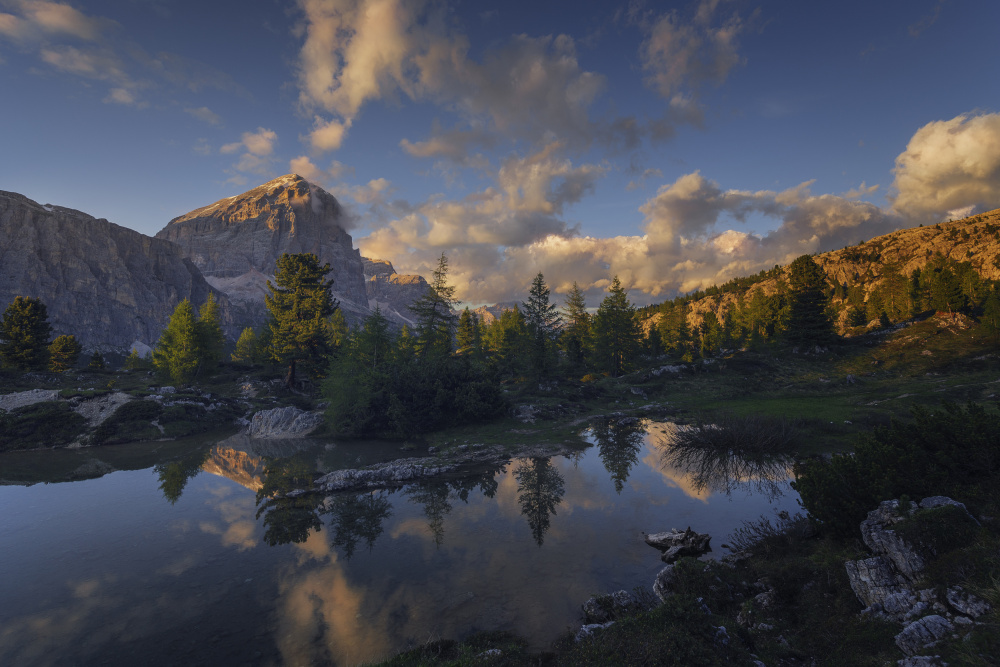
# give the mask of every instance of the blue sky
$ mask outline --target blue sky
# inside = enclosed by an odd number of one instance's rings
[[[636,302],[646,302],[918,223],[1000,206],[1000,62],[995,43],[1000,3],[986,0],[843,2],[765,1],[483,3],[397,0],[317,0],[197,3],[169,0],[124,0],[72,3],[0,0],[0,188],[84,211],[151,235],[176,216],[294,170],[337,195],[350,212],[350,230],[363,254],[392,260],[399,271],[427,274],[442,252],[448,254],[460,297],[473,304],[521,297],[538,270],[559,293],[576,280],[596,302],[612,274],[620,275]]]

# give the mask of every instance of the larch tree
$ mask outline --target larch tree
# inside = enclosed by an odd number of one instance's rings
[[[592,319],[586,308],[586,301],[584,293],[574,281],[565,301],[563,311],[565,325],[562,332],[561,341],[562,348],[566,353],[569,364],[576,367],[582,366],[587,355],[591,342],[591,327]]]
[[[616,275],[608,290],[608,294],[602,301],[594,318],[593,326],[595,345],[595,354],[600,365],[614,376],[618,376],[630,368],[642,339],[642,332],[636,316],[636,308],[628,299],[627,294]]]
[[[194,308],[188,299],[184,299],[176,307],[167,326],[163,332],[152,353],[153,366],[162,375],[168,377],[177,384],[185,384],[191,381],[197,372],[200,360],[199,336]]]
[[[12,367],[22,371],[44,369],[47,363],[49,340],[51,329],[47,316],[47,308],[39,298],[17,296],[7,307],[0,322],[0,358],[5,366]]]
[[[328,263],[320,266],[317,256],[311,253],[295,254],[284,253],[278,258],[274,282],[268,281],[265,302],[270,315],[268,326],[271,334],[270,351],[272,360],[287,367],[284,386],[294,389],[297,370],[300,365],[312,375],[318,377],[324,372],[328,364],[330,345],[328,319],[338,307],[329,291],[334,281],[324,279],[332,269]]]
[[[449,355],[452,349],[452,337],[455,325],[455,319],[451,308],[459,302],[454,296],[456,288],[447,282],[448,264],[447,257],[442,253],[439,259],[438,267],[433,271],[433,280],[426,293],[409,306],[416,319],[416,352],[424,358]]]
[[[52,343],[49,347],[49,368],[54,372],[64,372],[74,367],[76,364],[82,351],[82,347],[74,335],[61,335],[54,339]]]
[[[197,330],[199,349],[202,364],[206,367],[213,368],[222,360],[225,338],[220,323],[220,308],[214,296],[210,291],[206,301],[199,310],[199,318],[196,326]]]

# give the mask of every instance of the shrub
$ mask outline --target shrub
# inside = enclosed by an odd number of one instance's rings
[[[114,444],[153,439],[161,436],[160,430],[150,423],[162,414],[164,408],[158,403],[151,400],[135,400],[121,406],[112,415],[99,425],[91,437],[91,445]]]
[[[62,446],[70,443],[84,431],[86,421],[82,416],[72,411],[64,401],[47,401],[34,404],[13,412],[0,411],[0,451]]]

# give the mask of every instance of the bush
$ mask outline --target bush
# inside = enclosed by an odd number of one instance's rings
[[[877,428],[857,444],[855,453],[836,455],[829,460],[812,459],[796,466],[794,488],[798,491],[809,514],[828,529],[840,535],[855,535],[864,516],[882,501],[905,495],[918,498],[934,495],[946,495],[971,503],[986,503],[995,495],[1000,476],[1000,415],[972,403],[964,408],[946,403],[942,409],[933,413],[918,407],[913,409],[914,423],[893,422],[890,426]]]
[[[90,444],[94,445],[111,444],[117,444],[142,440],[156,439],[161,436],[160,430],[150,422],[162,415],[163,409],[159,403],[151,400],[135,400],[121,406],[108,418],[98,426],[91,438]]]
[[[13,412],[0,411],[0,451],[65,446],[83,433],[87,421],[82,416],[72,411],[64,401],[47,401],[34,404]]]

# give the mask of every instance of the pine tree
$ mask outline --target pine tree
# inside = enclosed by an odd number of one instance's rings
[[[49,368],[54,372],[65,372],[75,366],[82,351],[82,347],[74,335],[61,335],[53,340],[52,344],[49,347]]]
[[[103,371],[106,366],[105,361],[101,352],[95,350],[92,355],[87,367],[87,370],[92,371]]]
[[[789,265],[789,306],[786,335],[789,342],[801,344],[827,344],[834,338],[832,322],[827,311],[828,300],[826,274],[810,255],[802,255]]]
[[[196,327],[199,348],[200,360],[205,368],[212,369],[222,360],[225,338],[220,325],[220,309],[213,295],[210,291],[206,301],[199,310],[199,317]]]
[[[193,379],[198,369],[200,358],[199,338],[194,309],[189,300],[184,299],[176,307],[166,328],[163,332],[153,351],[153,365],[160,374],[171,379],[175,384],[187,384]]]
[[[549,302],[550,290],[545,283],[543,275],[540,271],[534,279],[530,288],[528,301],[522,303],[523,312],[528,330],[532,340],[532,368],[537,373],[544,373],[550,365],[549,360],[549,353],[554,339],[561,323],[561,318],[556,305]]]
[[[242,332],[231,355],[231,361],[241,364],[248,365],[254,364],[259,359],[258,339],[254,330],[247,326]]]
[[[409,306],[417,321],[416,334],[416,348],[419,355],[425,357],[443,356],[451,353],[454,322],[452,307],[459,302],[454,296],[456,287],[447,284],[448,261],[443,252],[439,259],[438,267],[433,273],[433,280],[426,293]]]
[[[17,296],[7,307],[0,322],[0,361],[6,366],[24,371],[45,369],[47,362],[49,339],[52,330],[47,318],[47,308],[38,298]]]
[[[329,291],[334,281],[324,279],[332,270],[329,264],[320,265],[317,256],[311,253],[295,254],[284,253],[278,258],[274,283],[268,280],[265,302],[270,315],[268,324],[271,334],[270,352],[272,360],[287,367],[285,386],[292,390],[295,386],[297,367],[301,365],[314,377],[318,377],[326,370],[331,350],[327,321],[337,307]]]
[[[642,337],[642,333],[636,317],[636,309],[628,299],[626,292],[622,287],[619,278],[615,276],[608,290],[608,295],[602,300],[594,319],[595,354],[602,367],[614,376],[618,376],[631,367]]]
[[[459,318],[458,326],[456,336],[456,344],[459,352],[465,354],[479,354],[481,346],[478,317],[466,307],[462,312]]]
[[[571,366],[578,368],[582,366],[591,346],[591,318],[586,309],[586,299],[578,284],[574,281],[565,301],[564,308],[565,326],[562,333],[561,342],[562,349],[566,352],[567,359]]]

